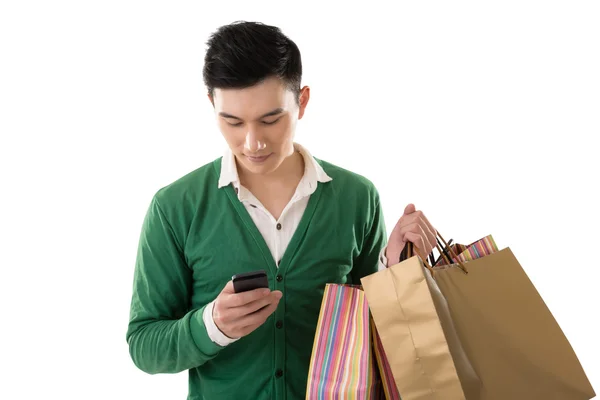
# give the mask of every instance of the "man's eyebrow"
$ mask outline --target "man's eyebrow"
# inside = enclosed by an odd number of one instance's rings
[[[265,114],[260,117],[261,118],[263,118],[280,114],[284,112],[283,108],[278,108]]]
[[[259,119],[263,118],[280,114],[284,112],[284,108],[278,108],[276,109],[271,111],[259,117]],[[219,115],[222,117],[231,119],[242,120],[241,118],[230,114],[225,112],[219,112]]]

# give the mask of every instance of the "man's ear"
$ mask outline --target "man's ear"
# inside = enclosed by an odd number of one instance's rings
[[[301,90],[300,92],[299,99],[299,110],[298,119],[301,119],[303,116],[309,100],[310,98],[310,89],[308,86],[304,86]]]

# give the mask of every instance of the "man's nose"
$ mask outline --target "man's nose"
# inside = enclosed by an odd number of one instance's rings
[[[245,149],[250,152],[255,153],[266,148],[266,144],[263,137],[255,130],[257,128],[250,128],[247,133],[245,141]]]

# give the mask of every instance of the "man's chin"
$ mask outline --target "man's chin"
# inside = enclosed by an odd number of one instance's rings
[[[277,164],[271,161],[274,160],[267,160],[267,162],[258,164],[245,160],[243,163],[244,167],[249,173],[257,175],[267,175],[273,172],[277,169]]]

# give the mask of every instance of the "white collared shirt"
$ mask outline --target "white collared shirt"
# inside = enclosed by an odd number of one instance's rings
[[[244,205],[266,242],[274,259],[278,264],[290,242],[306,208],[311,195],[315,192],[318,183],[325,183],[332,180],[306,149],[298,144],[294,144],[294,148],[303,156],[305,166],[303,175],[290,202],[285,207],[277,221],[271,214],[249,190],[240,184],[235,158],[231,151],[227,151],[222,160],[221,171],[218,187],[222,188],[232,184],[238,194],[238,198]]]
[[[250,191],[240,184],[235,157],[229,148],[223,156],[218,187],[222,188],[232,184],[236,191],[239,199],[244,205],[268,246],[274,259],[278,265],[297,228],[309,201],[310,197],[316,189],[319,183],[325,183],[332,180],[309,152],[301,145],[294,143],[294,148],[303,156],[305,168],[304,173],[291,200],[286,206],[277,221],[272,215]],[[221,346],[225,346],[238,340],[229,338],[220,331],[216,325],[212,316],[213,314],[214,301],[205,307],[203,318],[208,334],[212,341]],[[379,269],[385,268],[387,261],[385,257],[385,248],[381,252]]]

